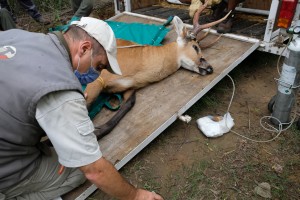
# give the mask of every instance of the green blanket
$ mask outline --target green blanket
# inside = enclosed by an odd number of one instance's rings
[[[162,41],[170,30],[170,29],[166,28],[166,25],[149,24],[135,23],[130,23],[111,21],[106,21],[112,29],[114,31],[116,38],[121,39],[132,41],[139,44],[143,45],[147,45],[160,46]]]

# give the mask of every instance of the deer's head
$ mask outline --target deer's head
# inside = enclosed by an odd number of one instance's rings
[[[202,6],[201,4],[198,10],[195,14],[193,20],[193,30],[187,30],[182,21],[179,17],[175,16],[173,20],[173,23],[175,27],[175,30],[178,36],[176,41],[178,46],[178,61],[182,67],[191,71],[204,75],[213,73],[213,69],[211,65],[207,62],[201,50],[201,47],[199,43],[202,38],[197,38],[198,33],[202,30],[213,26],[221,22],[226,19],[230,12],[223,18],[219,20],[209,23],[201,25],[199,23],[199,17],[201,13],[206,7],[208,1],[206,1]]]

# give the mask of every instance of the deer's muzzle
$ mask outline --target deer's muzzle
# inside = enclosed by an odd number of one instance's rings
[[[200,58],[200,65],[198,66],[199,72],[199,74],[204,75],[211,74],[213,73],[213,69],[211,65],[203,58]]]

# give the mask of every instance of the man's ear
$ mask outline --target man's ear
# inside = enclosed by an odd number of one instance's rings
[[[79,49],[80,47],[79,51],[79,55],[81,56],[85,54],[86,52],[91,50],[92,48],[92,43],[89,41],[82,41],[80,44]]]

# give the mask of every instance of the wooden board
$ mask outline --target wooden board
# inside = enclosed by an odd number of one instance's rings
[[[100,146],[104,156],[114,164],[118,170],[123,166],[160,134],[181,115],[196,102],[217,83],[259,46],[258,43],[251,43],[228,38],[222,37],[214,46],[203,51],[206,58],[214,68],[214,73],[208,76],[204,76],[182,69],[165,79],[159,82],[138,90],[137,93],[136,104],[114,129],[113,131],[99,141]],[[87,182],[83,185],[64,197],[64,199],[84,199],[96,189],[91,183]],[[149,18],[141,18],[123,13],[113,19],[119,21],[133,22],[134,21],[145,23],[163,23]],[[98,114],[94,120],[95,125],[99,125],[103,123],[111,113],[101,111],[102,113]],[[177,38],[174,30],[167,35],[166,43],[173,41]],[[217,36],[210,34],[205,40],[212,40]]]

